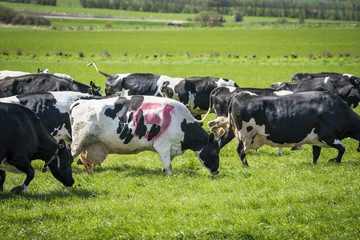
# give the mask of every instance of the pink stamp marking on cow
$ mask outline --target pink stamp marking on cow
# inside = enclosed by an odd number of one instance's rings
[[[161,111],[161,113],[162,117],[155,113],[150,113],[146,114],[146,110],[151,109],[157,109],[161,107],[161,103],[143,103],[138,109],[133,111],[133,123],[136,130],[137,126],[137,121],[136,123],[137,116],[140,110],[142,110],[144,114],[145,123],[151,125],[155,124],[156,125],[160,125],[160,130],[158,134],[154,137],[155,140],[161,136],[163,132],[165,132],[169,126],[171,122],[171,113],[174,108],[174,107],[170,105],[166,105]],[[149,132],[148,130],[145,135],[145,138],[148,138]],[[135,133],[134,136],[136,136]]]

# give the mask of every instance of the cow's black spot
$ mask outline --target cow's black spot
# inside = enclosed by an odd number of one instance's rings
[[[251,126],[249,126],[245,129],[247,129],[247,132],[249,132],[254,128]]]
[[[119,133],[119,138],[122,140],[124,140],[124,144],[128,144],[132,139],[133,137],[132,133],[132,129],[129,128],[127,124],[122,127],[121,125],[123,124],[120,123],[118,128],[117,131],[118,135]]]
[[[140,109],[136,117],[136,125],[135,134],[140,137],[138,138],[141,139],[146,134],[147,128],[145,124],[145,120],[143,114],[143,110]]]
[[[149,141],[153,139],[160,131],[161,127],[159,125],[153,124],[150,130],[148,135],[148,139]]]
[[[119,97],[114,104],[114,109],[109,108],[105,110],[104,114],[109,117],[113,119],[117,116],[120,122],[124,122],[123,123],[127,121],[126,116],[127,112],[129,112],[138,109],[141,105],[145,97],[141,96],[132,96],[131,99],[126,98],[122,97]]]

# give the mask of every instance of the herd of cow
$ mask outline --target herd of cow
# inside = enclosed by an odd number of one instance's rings
[[[360,99],[360,78],[349,74],[329,73],[296,73],[291,82],[274,83],[268,88],[241,88],[233,81],[221,78],[204,77],[174,78],[162,75],[148,74],[121,74],[111,75],[101,72],[94,63],[89,63],[100,73],[106,77],[106,96],[102,96],[101,88],[91,82],[89,86],[78,82],[64,74],[50,74],[48,70],[39,70],[37,74],[15,71],[0,71],[0,119],[2,134],[0,138],[0,191],[3,191],[6,171],[16,173],[26,173],[26,178],[23,184],[10,190],[17,193],[25,192],[34,175],[34,170],[31,165],[31,160],[40,159],[45,161],[43,172],[48,167],[55,178],[67,186],[71,186],[75,183],[72,177],[71,164],[78,155],[88,174],[93,174],[93,166],[103,163],[108,154],[132,154],[147,150],[158,152],[166,173],[171,174],[171,160],[189,148],[196,153],[201,163],[213,174],[219,173],[219,151],[235,137],[239,142],[237,151],[243,164],[247,165],[246,152],[250,149],[257,149],[265,144],[278,148],[287,147],[299,147],[305,144],[313,145],[313,163],[316,164],[322,147],[332,147],[338,149],[338,155],[334,160],[340,162],[345,149],[340,139],[350,137],[360,141],[360,118],[350,107],[356,107]],[[202,127],[202,122],[210,112],[216,113],[216,119],[208,122],[210,135]],[[201,119],[201,113],[206,116]]]

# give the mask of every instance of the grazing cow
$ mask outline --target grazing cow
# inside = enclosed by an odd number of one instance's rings
[[[188,107],[189,111],[199,119],[201,114],[206,113],[209,107],[209,94],[215,87],[227,86],[238,87],[234,81],[220,78],[202,77],[176,78],[172,78],[164,75],[146,74],[136,73],[138,74],[121,74],[111,75],[101,72],[94,63],[89,63],[88,66],[93,65],[99,73],[103,74],[107,78],[106,83],[106,95],[111,95],[117,92],[122,92],[122,96],[139,95],[148,95],[171,98],[181,102]]]
[[[22,106],[16,104],[0,103],[0,129],[1,133],[0,140],[0,191],[3,191],[3,187],[5,180],[5,171],[16,173],[26,173],[26,179],[22,185],[14,188],[10,191],[17,193],[24,193],[34,177],[34,170],[31,165],[31,161],[37,159],[42,159],[49,168],[54,177],[66,186],[72,186],[74,182],[72,177],[71,166],[73,159],[69,151],[66,147],[63,141],[58,144],[41,123],[34,113],[30,110]]]
[[[35,93],[51,91],[75,91],[97,95],[101,96],[101,88],[96,86],[92,81],[89,86],[75,81],[70,81],[66,79],[55,76],[51,74],[29,74],[24,76],[14,77],[6,77],[0,81],[0,97],[6,97],[26,93]]]
[[[114,97],[97,100],[78,100],[72,106],[70,115],[73,141],[71,146],[73,158],[79,155],[89,175],[93,173],[92,164],[98,164],[104,161],[108,154],[135,154],[144,151],[153,151],[158,153],[163,164],[165,171],[170,175],[172,170],[171,164],[171,160],[188,149],[195,151],[200,161],[213,174],[219,173],[219,144],[214,138],[213,134],[208,135],[204,129],[196,122],[184,105],[175,100],[155,97],[151,96],[143,96],[138,95],[126,97]]]
[[[0,102],[9,103],[19,104],[33,111],[37,116],[45,127],[54,138],[59,142],[62,138],[67,143],[71,143],[71,130],[69,114],[70,114],[70,108],[71,104],[77,100],[82,99],[86,99],[101,98],[95,96],[84,93],[79,92],[67,91],[59,91],[57,92],[51,92],[39,93],[25,94],[8,97],[4,98],[0,98]]]
[[[247,166],[246,152],[250,149],[258,149],[264,144],[275,147],[287,147],[300,146],[304,144],[309,144],[313,145],[313,163],[316,164],[322,147],[332,147],[338,149],[338,156],[334,159],[340,164],[342,156],[345,151],[345,146],[341,143],[341,139],[349,137],[360,140],[360,117],[348,107],[346,103],[339,97],[325,92],[307,92],[279,97],[256,96],[243,92],[234,96],[230,102],[229,111],[229,125],[225,132],[219,139],[221,148],[225,146],[235,135],[239,143],[237,150],[243,164]]]
[[[288,90],[296,93],[310,91],[326,91],[332,94],[338,95],[340,97],[351,107],[355,108],[360,100],[360,79],[357,78],[351,75],[341,75],[341,77],[335,77],[340,75],[333,73],[328,77],[323,77],[325,73],[320,73],[318,77],[312,78],[308,77],[301,81],[286,82],[276,83],[270,86],[271,89],[280,90]],[[300,79],[300,74],[294,74],[297,76],[296,79]]]

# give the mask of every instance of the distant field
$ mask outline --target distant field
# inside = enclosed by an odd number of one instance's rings
[[[72,163],[75,188],[65,189],[50,174],[41,172],[42,162],[36,161],[32,164],[36,170],[35,178],[24,195],[16,196],[9,193],[10,189],[22,183],[25,175],[8,174],[4,187],[4,193],[0,193],[0,235],[8,239],[30,238],[35,239],[345,239],[360,239],[360,157],[356,149],[358,142],[351,139],[343,139],[346,150],[341,164],[327,163],[338,153],[333,149],[323,149],[317,166],[312,165],[312,150],[309,145],[298,151],[284,150],[285,156],[278,157],[278,149],[265,146],[256,151],[248,151],[249,167],[243,167],[236,152],[237,143],[234,139],[220,153],[220,173],[216,176],[210,175],[197,158],[195,153],[189,151],[173,160],[173,176],[168,176],[161,171],[162,166],[158,155],[149,151],[134,155],[110,155],[101,166],[94,167],[94,176],[88,176],[83,167]],[[331,72],[350,73],[360,76],[360,32],[358,26],[348,25],[337,26],[247,25],[211,29],[191,28],[178,28],[152,24],[130,26],[130,23],[112,23],[113,30],[102,30],[107,22],[63,21],[57,20],[58,30],[0,26],[0,70],[16,70],[36,72],[38,68],[48,68],[51,72],[66,73],[76,80],[87,84],[92,81],[104,88],[106,79],[92,68],[85,66],[93,60],[102,71],[110,74],[135,72],[163,74],[174,77],[209,76],[232,79],[242,87],[268,87],[272,82],[289,81],[295,72]],[[76,30],[76,26],[87,28],[91,25],[93,30]],[[213,113],[207,120],[215,118]],[[355,111],[360,112],[359,106]]]
[[[144,26],[144,29],[125,31],[63,31],[21,28],[0,28],[0,51],[6,50],[13,54],[20,49],[24,53],[35,54],[39,56],[45,56],[45,54],[54,55],[58,52],[69,53],[75,56],[82,51],[85,56],[98,55],[108,50],[112,57],[134,56],[151,57],[155,54],[161,56],[185,57],[218,56],[233,59],[237,56],[242,58],[255,56],[266,60],[267,56],[279,58],[288,57],[294,54],[298,57],[338,56],[340,54],[347,54],[354,57],[360,57],[360,32],[358,28],[322,27],[312,27],[299,29],[293,28],[270,28],[258,29],[246,28],[238,29],[234,28],[194,29],[180,29],[176,30],[166,29],[155,31]]]

